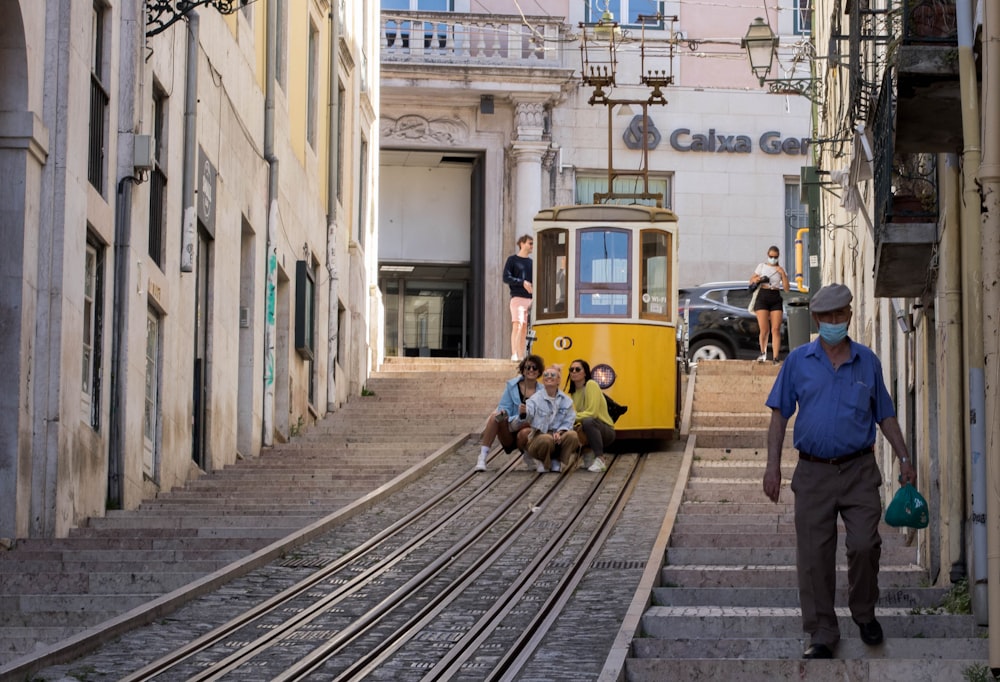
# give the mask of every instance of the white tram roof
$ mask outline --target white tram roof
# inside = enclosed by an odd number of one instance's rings
[[[557,220],[587,222],[677,222],[678,218],[674,212],[668,209],[653,206],[639,205],[599,204],[590,204],[586,205],[569,205],[553,207],[540,210],[535,217],[535,221],[553,221]]]

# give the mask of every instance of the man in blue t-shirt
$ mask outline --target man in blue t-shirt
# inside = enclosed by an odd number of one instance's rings
[[[878,529],[883,507],[879,491],[883,480],[873,450],[877,424],[898,459],[901,481],[915,485],[917,476],[896,417],[894,406],[883,380],[881,363],[873,351],[848,337],[847,332],[852,316],[850,289],[842,284],[830,284],[820,289],[811,299],[810,311],[819,331],[819,338],[793,350],[785,360],[765,404],[772,410],[768,436],[768,459],[763,481],[764,493],[777,504],[781,485],[781,456],[787,422],[797,412],[792,439],[800,457],[791,479],[794,503],[799,591],[804,631],[811,637],[803,659],[831,658],[840,636],[835,605],[838,516],[843,520],[846,536],[849,590],[847,603],[863,643],[874,647],[883,641],[883,631],[874,614],[879,594],[878,580],[881,540]]]
[[[533,291],[532,278],[533,263],[530,257],[533,250],[533,238],[529,235],[523,235],[517,240],[518,252],[507,259],[503,272],[503,281],[510,287],[510,309],[512,321],[511,344],[512,351],[511,360],[518,361],[524,357],[526,352],[526,335],[529,322]]]

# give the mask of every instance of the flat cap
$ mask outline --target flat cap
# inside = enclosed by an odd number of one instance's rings
[[[812,298],[810,302],[810,311],[814,313],[822,313],[834,311],[849,306],[853,298],[852,294],[849,288],[841,284],[830,284],[821,288]]]

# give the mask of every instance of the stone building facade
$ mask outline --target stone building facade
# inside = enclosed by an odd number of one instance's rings
[[[385,354],[510,357],[508,291],[501,279],[503,265],[540,207],[592,202],[593,193],[607,188],[609,166],[634,173],[615,181],[617,191],[641,184],[643,117],[647,119],[649,183],[680,217],[680,281],[685,286],[713,280],[747,279],[772,243],[780,246],[790,266],[796,234],[804,224],[799,178],[810,157],[810,101],[799,95],[769,95],[752,76],[740,39],[760,9],[729,1],[711,4],[615,0],[607,3],[546,2],[527,15],[525,5],[505,0],[440,2],[416,0],[386,0],[381,11],[381,182],[379,198],[379,284],[386,301]],[[590,103],[595,90],[581,83],[581,23],[596,23],[607,5],[618,25],[617,73],[608,104]],[[785,59],[782,75],[798,73],[804,65],[796,47],[808,37],[810,14],[796,11],[801,3],[788,1],[772,17]],[[669,71],[674,82],[662,89],[665,102],[645,104],[653,91],[642,83],[641,44],[649,46],[647,67]],[[660,18],[641,24],[638,14],[659,12]]]
[[[3,59],[0,117],[4,247],[0,315],[2,353],[0,429],[0,537],[61,536],[82,519],[115,508],[133,508],[143,499],[287,438],[360,392],[377,351],[368,332],[380,304],[374,285],[376,196],[368,186],[378,181],[376,7],[373,3],[320,0],[207,4],[172,22],[175,4],[138,0],[0,0]]]

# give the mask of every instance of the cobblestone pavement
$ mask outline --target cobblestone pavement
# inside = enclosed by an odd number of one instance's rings
[[[667,451],[650,454],[632,497],[579,588],[571,598],[557,623],[550,629],[536,653],[518,675],[518,680],[594,680],[598,679],[641,578],[675,486],[683,453],[682,443],[676,441]],[[254,571],[152,623],[132,631],[92,653],[67,664],[49,667],[32,676],[32,680],[52,682],[119,680],[311,574],[317,567],[296,562],[297,551]],[[467,470],[474,462],[479,448],[472,438],[456,452],[444,456],[422,477],[308,545],[311,551],[338,557],[419,506],[426,499]],[[470,678],[474,679],[475,666],[467,666]]]

